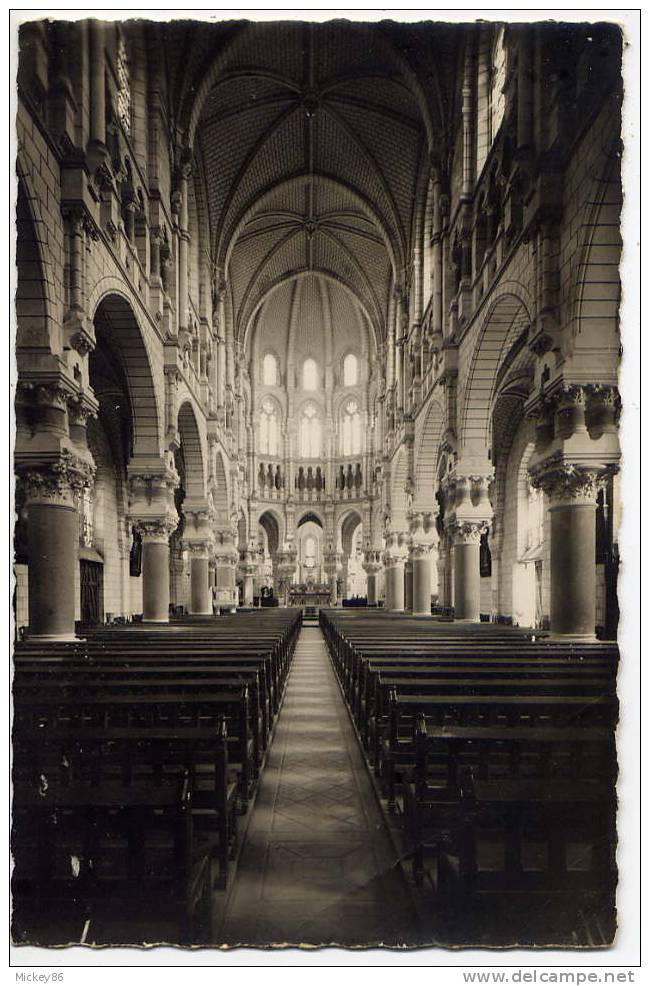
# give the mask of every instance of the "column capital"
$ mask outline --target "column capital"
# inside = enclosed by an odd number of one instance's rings
[[[174,518],[170,517],[146,518],[134,518],[133,522],[136,529],[141,535],[144,542],[155,543],[162,543],[167,544],[170,536],[177,527],[178,517]]]
[[[456,468],[441,482],[441,491],[444,499],[445,511],[444,517],[445,527],[453,529],[466,523],[482,525],[489,524],[493,513],[490,496],[494,473],[494,467],[486,462],[481,468],[463,470]]]
[[[73,506],[75,496],[92,485],[94,476],[94,468],[90,462],[64,449],[61,454],[49,461],[42,461],[33,465],[26,463],[22,464],[18,471],[18,478],[25,502],[40,502],[52,505]]]
[[[366,549],[364,552],[364,559],[362,565],[365,572],[369,575],[377,574],[383,568],[382,559],[382,554],[380,550],[376,549]]]
[[[472,522],[463,521],[455,524],[452,529],[455,544],[480,544],[481,536],[489,531],[489,524],[485,521],[470,521]]]
[[[409,558],[411,561],[418,560],[425,560],[430,558],[434,545],[432,542],[412,542],[409,548]]]
[[[188,551],[193,556],[201,558],[209,558],[213,545],[213,541],[209,539],[198,540],[194,539],[188,540],[183,539],[183,549]]]
[[[132,463],[127,467],[129,502],[129,512],[135,526],[150,540],[162,540],[175,530],[179,521],[174,498],[174,492],[179,483],[179,476],[169,461],[153,458],[150,462]]]
[[[595,504],[599,488],[608,477],[616,472],[616,467],[611,465],[599,467],[591,464],[578,464],[565,460],[560,456],[554,456],[528,469],[532,485],[543,490],[548,497],[552,505],[564,505]]]

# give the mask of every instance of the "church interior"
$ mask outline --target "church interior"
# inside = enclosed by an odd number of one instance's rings
[[[622,35],[614,24],[51,20],[22,22],[17,43],[15,250],[15,482],[12,879],[14,944],[98,944],[425,946],[606,946],[616,929],[616,776],[619,482]]]

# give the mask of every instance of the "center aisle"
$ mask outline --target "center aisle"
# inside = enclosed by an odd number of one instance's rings
[[[416,918],[404,880],[395,859],[355,735],[332,668],[321,631],[317,628],[302,628],[278,724],[249,825],[232,896],[215,938],[219,943],[256,945],[283,944],[400,945],[417,943]]]

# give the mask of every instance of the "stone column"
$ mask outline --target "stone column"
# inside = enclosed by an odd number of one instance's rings
[[[243,562],[240,569],[243,576],[243,605],[247,607],[252,607],[254,603],[255,587],[255,578],[257,571],[257,565],[254,552],[249,550],[245,552]]]
[[[213,530],[214,514],[211,504],[203,498],[187,496],[183,504],[184,526],[184,547],[190,554],[190,588],[189,611],[190,615],[204,615],[212,613],[212,597],[209,566],[214,543],[214,535]]]
[[[424,543],[411,545],[411,561],[413,572],[412,607],[412,615],[425,616],[431,616],[431,596],[432,572],[431,545]]]
[[[141,534],[143,543],[142,572],[143,622],[165,623],[169,621],[170,586],[169,555],[169,537],[177,529],[179,520],[174,501],[174,491],[179,482],[179,478],[170,460],[149,461],[140,463],[137,459],[128,465],[129,487],[129,510],[132,521]]]
[[[407,557],[404,564],[404,605],[405,611],[409,612],[412,611],[413,605],[413,601],[414,573],[413,564],[410,557]]]
[[[179,291],[178,307],[179,329],[186,329],[189,322],[188,264],[189,260],[189,248],[190,242],[188,212],[188,185],[192,172],[192,159],[190,150],[186,147],[180,167],[179,182],[180,199],[179,224],[178,292]]]
[[[595,638],[596,607],[595,520],[598,483],[607,472],[577,467],[565,461],[555,469],[532,477],[533,483],[541,487],[548,498],[550,519],[550,561],[551,591],[550,614],[551,631],[556,634],[589,640]]]
[[[404,612],[404,593],[405,588],[404,573],[405,554],[403,544],[405,535],[390,531],[386,536],[386,548],[383,558],[385,570],[385,577],[386,609],[397,612]]]
[[[205,615],[212,614],[212,603],[209,573],[209,562],[210,542],[190,541],[185,546],[190,554],[190,593],[189,614],[194,615]]]
[[[239,561],[239,552],[236,546],[238,537],[236,528],[223,528],[216,531],[215,555],[216,559],[216,600],[219,611],[224,610],[235,612],[238,602],[236,580],[236,572]]]
[[[169,579],[169,537],[175,527],[174,521],[158,520],[137,520],[136,525],[142,536],[143,551],[142,556],[142,573],[143,623],[169,623],[170,588]]]
[[[414,615],[425,616],[431,616],[432,568],[432,550],[438,538],[435,513],[431,511],[423,512],[412,512],[409,518],[410,531],[409,546],[409,560],[412,572],[411,609]]]
[[[481,535],[489,528],[486,522],[464,522],[456,525],[454,529],[454,608],[456,620],[480,622],[480,580],[479,553]]]
[[[93,19],[90,24],[90,134],[91,142],[101,150],[105,149],[106,135],[106,87],[105,76],[106,70],[105,47],[105,25],[99,21]]]
[[[75,639],[76,574],[79,564],[79,517],[74,497],[92,482],[92,469],[88,463],[68,453],[61,456],[49,464],[22,471],[20,475],[21,489],[27,509],[28,527],[28,588],[29,636],[33,639],[47,641]]]
[[[379,574],[382,568],[381,553],[379,550],[370,549],[365,551],[364,556],[363,568],[367,576],[367,599],[368,605],[376,606],[379,598]]]

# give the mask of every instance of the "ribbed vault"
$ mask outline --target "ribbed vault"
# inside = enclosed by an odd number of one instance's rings
[[[352,293],[334,280],[314,274],[306,274],[288,279],[266,297],[259,309],[253,324],[254,330],[247,337],[257,364],[266,352],[273,352],[280,360],[282,367],[292,365],[298,371],[304,359],[311,357],[321,366],[336,365],[347,352],[366,353],[373,351],[372,337],[367,319]]]
[[[208,71],[195,99],[201,106],[193,148],[202,172],[209,218],[211,255],[229,287],[235,334],[243,338],[260,303],[269,291],[297,273],[314,273],[342,283],[355,294],[378,334],[384,334],[392,278],[398,278],[409,260],[419,177],[424,163],[431,126],[421,92],[398,49],[380,32],[369,34],[367,28],[339,23],[323,24],[256,24],[239,29]],[[206,93],[206,77],[212,82]]]

